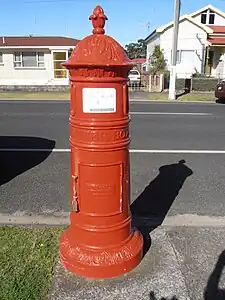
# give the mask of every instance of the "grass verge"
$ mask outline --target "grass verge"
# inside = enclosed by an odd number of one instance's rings
[[[69,100],[70,98],[70,93],[68,92],[39,92],[35,93],[27,92],[16,92],[8,93],[10,92],[0,93],[0,99],[6,100],[8,99],[15,100],[19,99],[26,100]],[[196,93],[198,92],[194,92],[192,93],[186,94],[179,96],[179,94],[177,100],[180,101],[216,101],[215,97],[214,92],[202,92]],[[164,101],[168,100],[168,94],[169,93],[165,92],[160,93],[154,92],[150,93],[146,93],[146,98],[150,100],[159,100]]]
[[[11,92],[13,93],[5,92],[1,92],[0,95],[0,99],[5,99],[3,100],[12,99],[10,100],[17,99],[15,100],[20,99],[26,100],[28,99],[35,100],[69,100],[70,98],[70,93],[68,92],[38,92],[34,93],[28,92]]]
[[[13,227],[0,227],[0,298],[2,300],[44,300],[50,287],[53,274],[53,270],[58,258],[58,240],[60,235],[65,228],[62,227],[58,228],[35,228]]]
[[[198,92],[193,92],[187,94],[181,95],[177,97],[177,101],[199,101],[214,101],[216,100],[214,92],[202,92],[196,93]],[[164,101],[168,100],[168,93],[164,92],[160,93],[149,93],[148,95],[148,99],[151,100],[159,100]]]

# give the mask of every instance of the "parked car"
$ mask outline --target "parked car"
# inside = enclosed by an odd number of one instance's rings
[[[130,70],[130,71],[128,75],[128,84],[131,85],[136,85],[140,86],[141,82],[141,75],[139,71],[134,69]]]
[[[225,79],[224,79],[218,83],[215,88],[215,97],[220,100],[225,100]]]

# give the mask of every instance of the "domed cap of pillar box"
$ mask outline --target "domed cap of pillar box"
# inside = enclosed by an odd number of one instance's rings
[[[70,69],[77,66],[97,66],[101,67],[106,66],[121,66],[121,67],[125,66],[129,69],[132,69],[133,65],[127,56],[122,46],[116,41],[111,37],[104,34],[105,32],[104,28],[106,19],[108,20],[104,13],[103,9],[98,5],[94,10],[92,15],[88,18],[93,21],[92,22],[94,28],[93,31],[93,35],[88,36],[79,42],[76,47],[73,51],[71,56],[69,60],[63,64],[67,69]]]

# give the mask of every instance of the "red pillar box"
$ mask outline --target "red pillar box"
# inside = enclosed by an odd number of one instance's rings
[[[131,270],[141,261],[143,250],[143,237],[136,229],[131,229],[130,201],[129,138],[129,105],[127,81],[128,73],[132,66],[123,49],[114,39],[104,34],[104,28],[106,17],[101,7],[97,6],[90,18],[94,26],[93,35],[87,37],[78,43],[69,60],[64,65],[69,70],[71,82],[70,142],[71,146],[71,176],[72,204],[73,210],[70,214],[71,224],[60,238],[60,253],[61,261],[68,270],[82,276],[93,278],[106,278],[118,276]]]

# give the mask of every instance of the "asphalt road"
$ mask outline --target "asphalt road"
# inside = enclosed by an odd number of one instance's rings
[[[131,172],[132,202],[136,199],[131,211],[138,213],[146,212],[150,214],[158,214],[165,215],[169,209],[168,215],[187,214],[193,214],[213,216],[225,216],[225,190],[224,186],[225,178],[225,154],[209,154],[199,153],[185,154],[182,150],[225,150],[225,106],[218,104],[150,103],[133,102],[130,107],[131,113],[131,134],[132,138],[131,149],[143,150],[143,153],[131,153]],[[49,214],[68,211],[70,198],[69,179],[69,152],[10,152],[0,150],[0,213],[19,214]],[[1,130],[0,143],[0,149],[7,148],[19,148],[68,149],[69,128],[68,124],[69,108],[69,102],[41,101],[37,102],[21,101],[0,101],[0,126]],[[178,154],[160,153],[148,153],[149,150],[162,150],[166,152],[170,150],[180,150]],[[177,163],[184,158],[186,166]],[[143,195],[138,197],[145,190]]]

